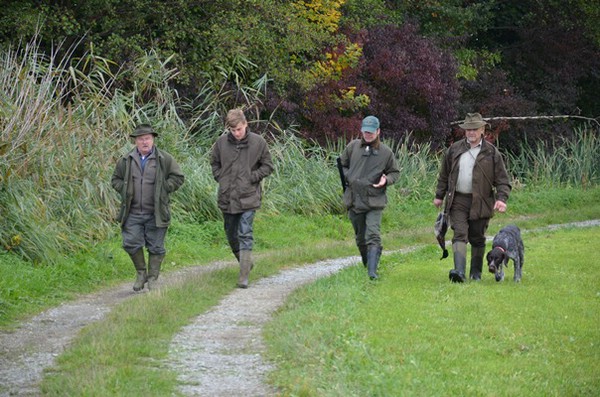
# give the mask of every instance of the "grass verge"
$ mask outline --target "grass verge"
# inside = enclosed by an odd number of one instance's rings
[[[566,396],[594,396],[600,389],[600,382],[597,376],[600,365],[599,329],[600,307],[598,284],[600,269],[594,257],[600,247],[597,237],[599,228],[578,229],[525,233],[526,252],[523,281],[519,285],[512,282],[512,268],[503,283],[496,283],[489,273],[481,283],[450,284],[446,278],[451,261],[438,262],[432,246],[406,255],[394,254],[382,259],[382,282],[367,282],[362,266],[348,269],[296,292],[266,331],[271,357],[277,365],[271,380],[288,396],[386,396],[395,395],[418,396],[451,395],[474,396]]]
[[[514,331],[512,321],[496,329],[494,323],[478,324],[479,330],[474,334],[465,326],[449,337],[446,320],[458,327],[465,324],[466,319],[484,314],[488,305],[508,309],[521,300],[528,303],[531,290],[522,288],[538,284],[540,267],[546,263],[537,259],[536,250],[548,249],[531,246],[534,237],[538,244],[545,241],[545,234],[527,236],[526,268],[522,285],[515,286],[508,282],[498,286],[489,279],[478,285],[454,286],[446,282],[450,260],[439,262],[439,249],[434,242],[432,226],[436,211],[430,202],[394,203],[384,215],[384,242],[387,251],[418,244],[426,244],[426,248],[414,254],[385,256],[382,265],[383,283],[368,283],[361,266],[311,286],[322,292],[300,292],[281,313],[305,314],[308,318],[294,323],[294,316],[278,319],[269,332],[273,358],[292,357],[300,347],[314,345],[314,361],[278,363],[281,369],[272,379],[291,395],[320,395],[328,386],[312,379],[311,367],[319,373],[322,365],[330,372],[350,373],[367,367],[373,379],[365,384],[375,387],[372,394],[398,385],[390,376],[402,375],[408,395],[418,395],[421,373],[394,372],[397,365],[436,366],[435,361],[428,362],[421,355],[437,339],[440,350],[431,350],[431,356],[439,356],[434,373],[442,374],[436,384],[445,384],[467,377],[469,383],[482,372],[500,372],[503,377],[507,369],[500,357],[494,363],[500,367],[481,366],[474,372],[445,368],[453,359],[462,366],[481,341],[491,341],[497,332],[506,340]],[[88,326],[61,357],[45,378],[42,387],[46,395],[96,395],[173,395],[176,385],[175,375],[160,367],[171,339],[181,326],[205,311],[234,288],[238,270],[231,268],[188,281],[182,286],[156,294],[145,294],[118,305],[106,319]],[[357,254],[353,243],[351,227],[344,217],[308,217],[260,213],[256,219],[257,253],[259,265],[251,275],[251,280],[276,273],[281,268],[323,259]],[[493,219],[489,234],[505,223],[513,222],[530,229],[554,223],[600,218],[600,189],[581,191],[567,189],[545,193],[543,202],[536,192],[518,192],[511,201],[510,213]],[[211,234],[197,235],[195,227],[175,225],[170,236],[167,271],[191,263],[201,264],[213,259],[230,258],[223,236],[216,240]],[[547,278],[539,287],[547,296],[552,295],[552,287],[566,280]],[[455,339],[466,347],[461,351],[444,347],[449,339]],[[434,319],[423,302],[436,302],[438,318]],[[332,378],[330,396],[341,390],[340,379]],[[291,336],[288,345],[273,338],[274,333]],[[333,361],[344,348],[351,349],[349,356]],[[549,311],[535,321],[541,326],[553,308],[545,308]],[[389,356],[379,362],[376,354],[389,350]],[[317,328],[332,323],[330,334]],[[486,348],[490,357],[502,350]],[[492,321],[491,313],[486,317],[479,317],[480,321]],[[518,335],[530,332],[530,328],[521,328]],[[298,366],[298,372],[293,374],[288,366]],[[425,325],[420,317],[432,317]],[[514,346],[503,340],[504,349]],[[556,311],[557,318],[567,308]],[[546,244],[553,245],[556,241],[548,239]],[[220,226],[211,226],[221,234]],[[477,339],[471,343],[470,334]]]

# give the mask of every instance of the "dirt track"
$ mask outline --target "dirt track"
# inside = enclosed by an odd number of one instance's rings
[[[239,395],[242,391],[246,395],[269,395],[275,393],[264,381],[264,375],[269,369],[269,365],[262,360],[261,353],[264,348],[261,335],[262,326],[270,320],[272,314],[295,288],[331,274],[358,262],[358,256],[320,262],[302,267],[285,270],[273,276],[254,282],[248,290],[237,289],[224,298],[221,303],[181,330],[173,339],[167,364],[178,372],[182,392],[187,395],[226,396]],[[0,396],[36,396],[40,393],[37,385],[41,379],[44,369],[52,365],[55,359],[84,326],[101,319],[117,304],[133,296],[130,282],[114,288],[86,296],[75,301],[66,303],[42,313],[21,325],[13,332],[0,332]],[[192,267],[161,276],[162,285],[174,284],[191,275],[211,271],[233,265],[233,263],[217,263],[209,266]],[[535,230],[553,230],[563,227],[581,227],[600,226],[600,219],[561,225],[553,225]]]

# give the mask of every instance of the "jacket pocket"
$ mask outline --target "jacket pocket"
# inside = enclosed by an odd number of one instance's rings
[[[343,197],[343,202],[346,208],[348,209],[352,207],[353,203],[353,193],[351,188],[349,187],[347,187],[344,192]]]
[[[367,194],[368,204],[370,208],[375,209],[382,209],[386,206],[387,202],[387,198],[386,194],[385,187],[381,188],[376,188],[369,186],[367,190]]]
[[[260,206],[260,192],[261,191],[257,190],[250,195],[242,197],[239,198],[240,205],[243,210],[246,210],[256,208]]]

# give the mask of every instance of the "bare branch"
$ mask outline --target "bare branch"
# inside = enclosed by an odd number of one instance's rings
[[[559,115],[555,116],[530,116],[512,117],[508,117],[504,116],[483,118],[483,120],[487,121],[502,120],[539,120],[541,119],[546,120],[569,119],[576,119],[585,120],[596,124],[600,126],[599,118],[592,118],[574,115]],[[449,124],[454,125],[461,124],[463,120],[458,121],[454,121]]]

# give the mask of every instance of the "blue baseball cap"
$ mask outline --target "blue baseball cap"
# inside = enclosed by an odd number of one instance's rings
[[[361,128],[361,132],[363,132],[376,133],[380,126],[380,123],[378,118],[374,116],[368,116],[363,119]]]

